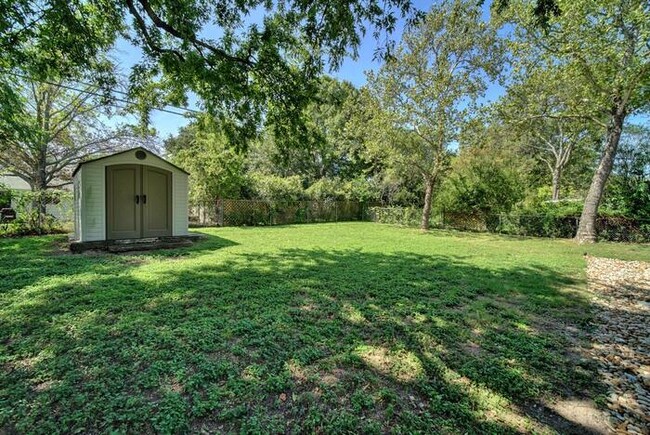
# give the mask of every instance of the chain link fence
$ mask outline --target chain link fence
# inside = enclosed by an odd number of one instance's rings
[[[462,231],[487,232],[513,235],[558,238],[571,238],[575,236],[578,226],[579,216],[557,216],[541,214],[518,214],[508,213],[483,215],[467,213],[454,213],[439,211],[432,213],[430,224],[433,228],[455,229]],[[597,219],[597,236],[602,240],[621,242],[644,243],[650,242],[650,220],[642,220],[623,217],[601,217]],[[376,222],[416,227],[421,224],[421,209],[409,207],[371,207],[368,211],[369,219]]]
[[[279,201],[222,199],[209,204],[195,204],[190,207],[190,223],[195,226],[262,226],[310,223],[366,220],[381,223],[417,227],[421,224],[421,209],[412,207],[379,207],[353,201]],[[430,224],[432,228],[453,229],[462,231],[485,232],[523,236],[558,238],[571,238],[575,236],[579,220],[579,216],[557,216],[541,214],[520,214],[508,213],[483,215],[477,214],[434,211],[431,216]],[[650,243],[650,220],[641,220],[622,217],[600,217],[597,221],[598,237],[602,240],[638,243]]]
[[[190,207],[190,223],[199,226],[262,226],[307,223],[351,221],[357,221],[366,219],[366,207],[364,203],[352,201],[276,201],[221,199],[212,204],[196,204]]]
[[[422,219],[422,209],[411,207],[369,207],[367,214],[370,221],[381,223],[385,223],[404,226],[415,227],[420,226]],[[433,227],[441,227],[440,215],[433,212],[430,219],[430,225]]]

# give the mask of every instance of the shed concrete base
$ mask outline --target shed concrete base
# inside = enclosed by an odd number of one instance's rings
[[[70,250],[74,253],[79,253],[90,250],[99,250],[117,253],[121,252],[166,249],[191,246],[195,242],[206,237],[200,234],[190,234],[183,236],[166,236],[149,238],[94,241],[85,242],[73,241],[70,244]]]

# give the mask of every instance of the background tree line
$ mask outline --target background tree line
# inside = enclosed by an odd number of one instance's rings
[[[363,95],[365,89],[358,90],[351,85],[328,77],[323,79],[322,97],[311,106],[307,115],[309,128],[299,143],[279,143],[272,131],[266,131],[245,149],[231,147],[227,136],[213,126],[196,122],[165,141],[166,150],[176,163],[188,169],[192,175],[191,200],[198,204],[214,204],[219,198],[281,200],[352,200],[385,205],[423,207],[425,194],[420,171],[415,167],[387,160],[382,142],[376,143],[369,123],[368,110]],[[600,146],[597,136],[590,131],[575,135],[577,141],[566,144],[567,137],[540,126],[549,135],[546,141],[528,126],[513,125],[509,119],[500,116],[506,96],[488,111],[467,121],[459,132],[457,143],[444,152],[444,174],[436,187],[432,209],[483,216],[505,212],[532,214],[580,215],[582,203],[597,163]],[[650,219],[650,131],[646,126],[627,124],[624,129],[618,154],[600,213],[639,219]],[[558,147],[570,147],[571,151],[562,156],[547,143],[558,140]],[[409,134],[402,132],[405,142]]]
[[[318,83],[316,96],[303,111],[304,127],[300,134],[278,135],[269,126],[243,151],[234,153],[228,162],[213,162],[223,178],[205,199],[224,197],[277,199],[353,199],[393,205],[416,205],[422,207],[422,228],[429,226],[431,209],[485,215],[506,212],[582,215],[581,237],[588,241],[595,236],[593,206],[601,213],[646,219],[650,208],[648,151],[650,147],[647,126],[626,122],[630,116],[647,112],[648,50],[644,35],[648,35],[648,6],[642,2],[624,1],[598,5],[592,2],[558,4],[563,13],[548,18],[549,31],[538,26],[529,2],[510,2],[504,12],[487,22],[473,1],[453,1],[436,3],[422,20],[405,34],[391,57],[375,72],[368,72],[368,83],[361,89],[325,76]],[[200,157],[200,134],[186,135],[183,151],[173,152],[185,133],[166,142],[177,163],[187,166],[210,159]],[[490,104],[479,104],[490,82],[499,79],[506,83],[505,95]],[[199,171],[193,182],[198,186],[208,182]],[[188,130],[202,130],[197,123]],[[223,149],[229,148],[222,134]],[[234,171],[223,170],[230,164]]]

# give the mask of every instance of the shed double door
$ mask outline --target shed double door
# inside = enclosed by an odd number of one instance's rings
[[[168,236],[172,236],[172,229],[171,172],[152,166],[128,164],[129,165],[115,165],[106,167],[107,232],[107,240]]]

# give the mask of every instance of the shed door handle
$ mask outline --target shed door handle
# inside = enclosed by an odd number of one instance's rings
[[[139,204],[140,198],[140,196],[139,195],[135,195],[135,203],[138,204]]]
[[[147,200],[147,196],[146,195],[142,195],[142,198],[143,204],[146,204]]]

